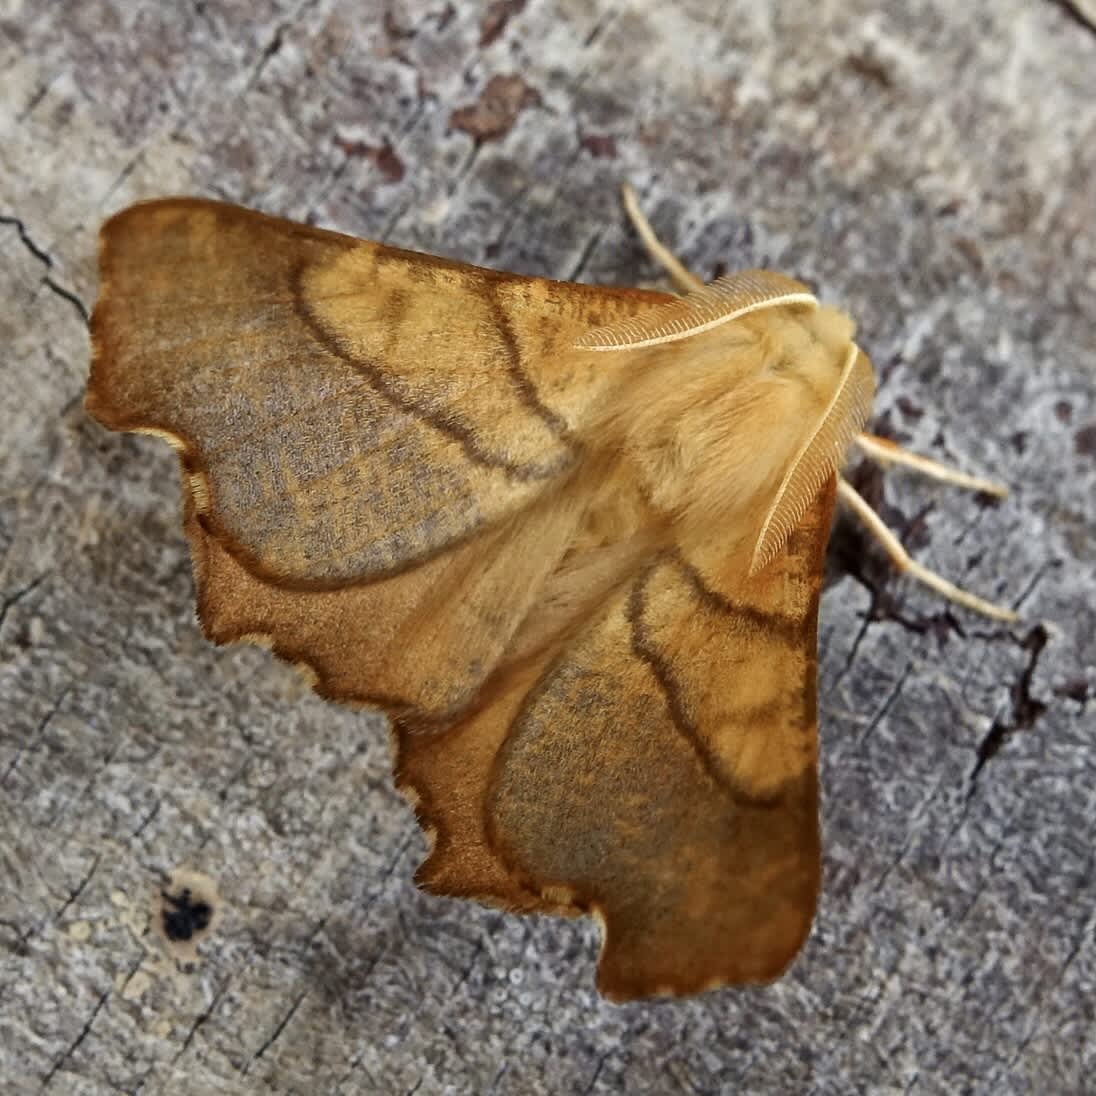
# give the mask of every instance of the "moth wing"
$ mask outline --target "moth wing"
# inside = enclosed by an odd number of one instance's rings
[[[184,520],[197,582],[199,617],[211,639],[221,642],[242,639],[260,641],[305,671],[319,692],[330,699],[379,705],[391,718],[397,785],[417,809],[421,825],[433,842],[433,853],[419,871],[419,882],[436,893],[473,898],[514,910],[578,914],[568,900],[555,901],[526,886],[497,855],[486,837],[490,777],[507,721],[499,717],[505,707],[519,702],[561,645],[569,621],[585,612],[570,596],[572,611],[554,625],[545,602],[558,587],[560,548],[571,533],[554,500],[545,500],[515,529],[504,525],[493,538],[485,535],[397,575],[337,589],[288,589],[250,571],[202,524],[192,494],[185,495]],[[595,565],[582,579],[588,600],[597,604],[635,557],[615,555],[609,567]],[[490,613],[486,637],[511,665],[501,670],[489,658],[468,658],[484,651],[468,614]],[[458,723],[441,713],[471,703],[473,710]],[[476,695],[489,673],[495,679]]]
[[[612,368],[593,368],[573,349],[577,333],[666,300],[659,294],[581,286],[497,273],[299,225],[226,204],[192,199],[169,199],[130,207],[107,222],[101,234],[100,295],[92,320],[93,358],[86,406],[107,427],[165,435],[181,452],[200,521],[252,571],[287,585],[333,587],[389,574],[421,561],[516,512],[572,468],[580,452],[574,423],[611,380]]]
[[[192,493],[187,493],[184,521],[195,572],[198,617],[208,637],[218,643],[258,642],[303,670],[318,693],[331,700],[382,707],[391,717],[413,719],[417,725],[430,724],[466,706],[509,652],[542,595],[545,581],[568,548],[579,512],[567,498],[546,500],[491,529],[397,574],[329,589],[288,587],[248,568],[202,521]]]
[[[746,559],[712,567],[719,550],[711,545],[686,546],[658,557],[613,598],[598,619],[556,654],[524,666],[492,685],[475,709],[436,736],[401,735],[396,778],[414,791],[424,823],[438,838],[418,877],[429,889],[555,912],[591,912],[603,923],[604,939],[598,979],[600,991],[615,999],[691,993],[722,984],[771,980],[787,967],[810,929],[819,883],[815,706],[817,605],[834,493],[831,481],[804,514],[779,558],[744,584]]]
[[[516,910],[563,914],[592,912],[603,920],[605,937],[599,984],[605,994],[622,999],[661,993],[686,994],[720,984],[772,979],[788,964],[806,935],[813,915],[819,875],[815,761],[815,634],[822,559],[832,504],[832,488],[810,507],[779,558],[743,585],[744,561],[722,560],[718,544],[658,556],[585,624],[495,673],[458,718],[430,717],[421,707],[379,696],[369,673],[340,677],[346,649],[384,654],[368,641],[385,581],[337,590],[286,590],[250,573],[198,521],[191,501],[186,521],[202,598],[219,588],[220,619],[238,629],[257,618],[273,631],[277,653],[317,670],[325,695],[381,703],[393,718],[396,783],[412,802],[433,846],[416,879],[434,893],[472,898]],[[391,579],[392,588],[432,589],[436,575],[420,567]]]

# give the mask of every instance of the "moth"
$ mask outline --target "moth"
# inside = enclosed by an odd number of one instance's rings
[[[392,724],[395,776],[432,844],[416,882],[435,894],[472,898],[513,911],[594,916],[604,931],[597,986],[616,1001],[774,979],[789,965],[812,925],[820,877],[816,752],[816,625],[825,546],[839,490],[868,521],[838,472],[869,416],[874,377],[849,320],[792,278],[766,271],[740,272],[701,286],[661,247],[627,192],[633,222],[684,295],[521,277],[368,242],[212,201],[170,198],[130,207],[103,226],[87,410],[107,428],[162,436],[179,452],[200,622],[214,643],[252,639],[306,670],[324,698],[384,709]],[[884,544],[898,562],[967,605],[1008,616],[915,566],[879,522]],[[863,438],[879,457],[939,467]]]

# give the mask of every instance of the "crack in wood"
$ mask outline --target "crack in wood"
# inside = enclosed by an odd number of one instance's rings
[[[68,1060],[77,1050],[89,1033],[94,1022],[112,991],[108,988],[99,998],[92,1012],[74,1041],[70,1045],[55,1062],[43,1079],[40,1091],[45,1091],[49,1086],[54,1078]]]
[[[226,979],[216,990],[206,1009],[197,1016],[191,1024],[185,1036],[179,1049],[172,1059],[173,1064],[177,1062],[188,1049],[198,1031],[210,1018],[227,990],[230,979]]]
[[[69,895],[67,899],[55,915],[54,920],[59,922],[67,911],[80,897],[98,868],[101,859],[100,854],[96,854],[88,871]]]
[[[10,214],[0,214],[0,225],[7,225],[15,228],[21,242],[31,254],[48,268],[52,268],[54,264],[53,258],[46,250],[35,243],[22,220]]]
[[[35,729],[25,740],[20,743],[14,756],[0,779],[0,787],[6,786],[8,779],[18,766],[25,753],[35,745],[72,691],[73,686],[69,685],[65,687],[40,720]]]
[[[913,665],[912,661],[908,661],[901,674],[894,684],[884,701],[863,731],[858,737],[857,745],[862,746],[870,735],[880,724],[897,701],[912,670]]]
[[[605,228],[598,228],[591,236],[582,250],[577,262],[567,276],[567,281],[575,281],[579,278],[603,237]]]
[[[55,263],[51,254],[35,242],[21,219],[11,214],[1,214],[0,224],[14,227],[21,242],[30,253],[49,270],[54,269]],[[47,274],[42,279],[42,284],[58,296],[66,300],[75,307],[85,326],[89,323],[90,315],[88,309],[74,292],[59,284],[51,275]]]
[[[244,1065],[239,1072],[245,1076],[253,1064],[266,1053],[269,1048],[280,1036],[294,1016],[307,996],[309,991],[305,988],[295,999],[272,1033]]]
[[[589,1096],[597,1082],[606,1061],[609,1056],[610,1052],[606,1051],[599,1057],[592,1075],[589,1082],[583,1090],[582,1096]]]
[[[1051,4],[1066,13],[1073,22],[1090,34],[1096,34],[1096,6],[1089,0],[1050,0]]]
[[[988,762],[996,756],[1011,736],[1019,731],[1031,729],[1047,710],[1047,704],[1031,695],[1031,686],[1040,658],[1049,641],[1049,633],[1041,623],[1032,628],[1022,640],[1016,641],[1029,655],[1027,663],[1010,689],[1012,715],[1006,720],[998,716],[978,746],[976,761],[968,779],[968,797],[974,793],[980,774]]]
[[[52,572],[46,571],[37,576],[28,583],[5,598],[0,603],[0,629],[2,629],[9,611],[25,598],[34,592]]]

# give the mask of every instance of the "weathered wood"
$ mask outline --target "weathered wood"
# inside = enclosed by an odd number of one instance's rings
[[[0,404],[0,964],[0,1069],[5,1091],[102,1092],[1083,1092],[1095,1069],[1096,645],[1096,184],[1095,34],[1052,0],[746,3],[558,0],[364,5],[342,0],[246,3],[0,2],[0,330],[5,382]],[[418,894],[410,880],[424,844],[392,784],[380,721],[324,705],[262,650],[209,648],[194,625],[173,458],[159,442],[106,435],[81,410],[98,222],[128,202],[173,191],[216,195],[367,236],[524,272],[622,283],[655,278],[618,210],[616,184],[634,182],[659,231],[699,273],[764,264],[805,278],[852,311],[881,377],[877,425],[915,448],[1013,483],[1013,498],[994,508],[892,473],[883,512],[923,560],[974,590],[1021,604],[1025,621],[1009,630],[957,613],[887,574],[854,534],[839,529],[821,628],[825,886],[815,933],[790,974],[776,986],[676,1003],[611,1007],[591,990],[596,933],[589,925],[519,919]],[[215,878],[226,907],[195,971],[177,972],[147,928],[160,874],[187,865]]]

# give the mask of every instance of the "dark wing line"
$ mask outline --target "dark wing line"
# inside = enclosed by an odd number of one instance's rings
[[[568,445],[577,447],[578,443],[572,431],[562,416],[543,403],[532,380],[521,366],[521,355],[511,321],[499,297],[499,281],[491,281],[485,285],[490,290],[488,302],[507,352],[506,368],[523,404],[538,417],[560,441]]]
[[[190,198],[166,198],[137,204],[115,214],[102,227],[99,238],[101,283],[98,301],[91,318],[92,358],[87,405],[91,414],[112,429],[159,434],[171,441],[179,454],[185,487],[193,499],[195,518],[205,534],[222,546],[253,576],[289,591],[332,591],[397,576],[475,538],[497,522],[476,525],[450,541],[355,581],[288,578],[265,564],[257,551],[237,540],[215,513],[212,471],[218,452],[203,451],[186,432],[148,417],[138,419],[96,398],[115,349],[106,321],[112,297],[111,280],[102,260],[112,234],[132,218],[159,208],[179,211],[209,210],[216,214],[250,218],[292,238],[322,242],[347,252],[364,241],[341,233],[298,224],[219,201]],[[484,451],[468,429],[422,407],[385,380],[373,364],[346,353],[304,300],[301,281],[306,263],[296,265],[285,304],[291,306],[319,345],[364,377],[373,390],[396,407],[458,442],[472,462],[499,470],[513,481],[549,481],[577,463],[584,449],[562,417],[545,404],[521,364],[518,344],[499,295],[500,286],[535,280],[572,288],[570,284],[515,275],[377,243],[377,262],[399,261],[426,276],[426,268],[471,272],[481,279],[499,323],[500,340],[507,349],[506,371],[521,400],[568,450],[541,464],[519,466]],[[616,287],[588,287],[593,295],[601,291],[616,297],[658,298],[658,294]]]
[[[177,431],[163,429],[162,433],[177,439],[183,448],[180,457],[185,488],[194,500],[196,522],[205,534],[222,546],[250,575],[282,590],[305,593],[312,592],[323,593],[362,587],[403,574],[433,560],[483,534],[489,526],[482,524],[471,527],[463,534],[418,555],[405,559],[390,567],[354,580],[342,578],[324,579],[288,578],[266,564],[252,549],[238,541],[218,520],[213,510],[213,495],[208,468],[197,458],[198,448]],[[200,481],[201,487],[195,487],[194,480]]]
[[[665,555],[654,560],[642,574],[634,580],[627,604],[626,613],[631,629],[631,645],[633,652],[651,671],[665,699],[669,717],[675,727],[692,746],[709,778],[719,786],[726,784],[719,772],[717,762],[700,738],[694,724],[685,711],[680,692],[667,665],[647,635],[643,619],[644,614],[646,586],[652,574],[667,559]]]
[[[395,408],[416,418],[443,434],[459,442],[470,460],[484,467],[501,469],[510,479],[520,482],[550,479],[574,463],[576,454],[572,451],[538,464],[518,464],[483,449],[471,430],[427,408],[391,382],[373,362],[348,352],[314,313],[304,295],[302,281],[307,262],[303,260],[293,266],[290,275],[290,287],[295,312],[316,341],[327,352],[352,368]],[[508,373],[515,383],[523,402],[543,421],[546,409],[540,404],[526,376],[523,384],[516,381],[515,372],[521,372],[515,362],[508,364]],[[510,356],[516,355],[517,349],[511,332],[509,339]]]
[[[795,614],[760,609],[733,601],[708,585],[700,571],[676,550],[673,554],[674,561],[694,590],[701,601],[718,612],[738,616],[755,628],[764,630],[767,637],[771,636],[789,644],[800,642],[805,638],[805,621],[809,621],[811,614],[817,611],[817,595],[812,609],[804,619]]]
[[[723,615],[740,619],[769,639],[791,646],[801,645],[807,637],[810,617],[797,621],[792,616],[736,605],[705,587],[698,573],[673,550],[654,561],[635,581],[629,597],[626,615],[632,629],[632,649],[635,655],[649,667],[665,699],[669,716],[674,726],[691,745],[710,778],[734,797],[757,806],[765,806],[771,799],[747,794],[727,779],[714,755],[684,708],[680,689],[672,670],[647,634],[644,619],[646,587],[655,570],[666,561],[676,563],[687,577],[694,579],[692,585],[703,601]],[[762,703],[731,710],[728,714],[747,722],[763,719],[784,704],[780,697]],[[778,794],[771,800],[775,805],[779,799]]]

